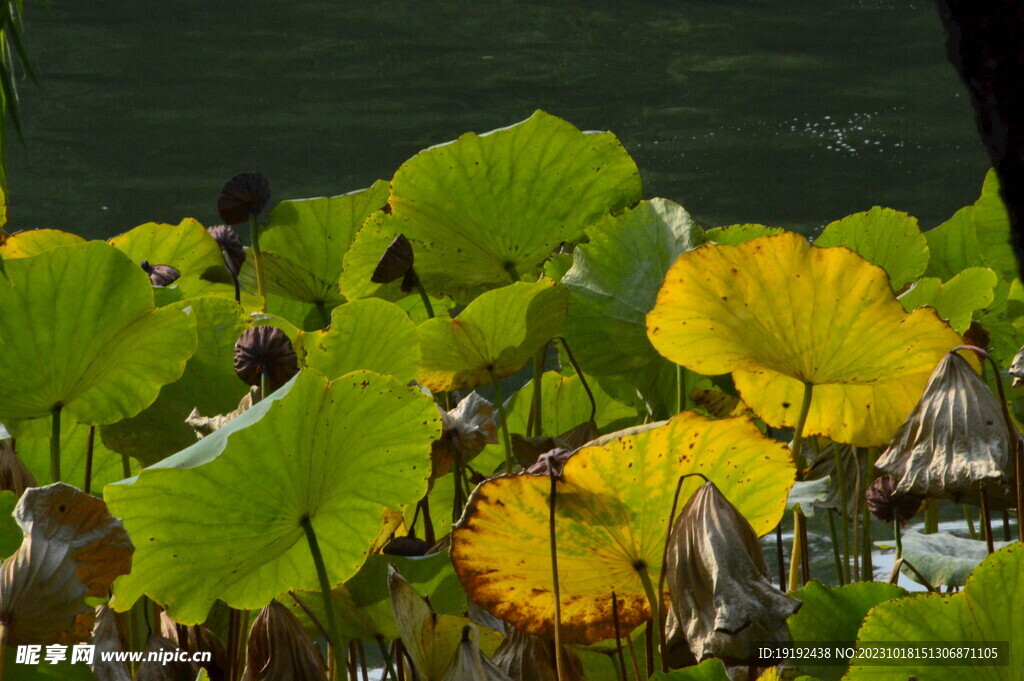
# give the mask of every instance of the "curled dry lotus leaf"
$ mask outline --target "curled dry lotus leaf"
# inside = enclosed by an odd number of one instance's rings
[[[774,528],[782,514],[794,476],[793,464],[783,444],[767,439],[748,418],[713,420],[685,411],[667,423],[580,449],[566,461],[557,487],[556,521],[564,642],[592,642],[614,637],[611,592],[617,595],[621,632],[627,632],[651,616],[637,567],[644,566],[655,579],[660,571],[675,487],[680,476],[697,471],[714,480],[761,535]],[[540,636],[551,634],[554,607],[549,544],[549,478],[530,475],[493,477],[476,488],[452,537],[452,562],[471,599],[525,632]],[[695,477],[684,481],[681,494],[684,499],[699,485]]]
[[[493,657],[493,662],[514,681],[557,681],[554,641],[549,638],[534,636],[520,631],[508,624],[506,635]],[[563,646],[563,674],[560,681],[584,681],[584,673],[582,663],[571,647]]]
[[[389,283],[405,276],[414,265],[414,253],[411,243],[404,235],[398,234],[384,252],[371,277],[372,282],[380,284]]]
[[[91,671],[97,681],[130,681],[131,677],[126,661],[115,658],[111,653],[121,653],[129,649],[121,630],[115,613],[106,605],[101,605],[96,607],[95,616],[95,622],[92,633],[92,643],[95,647]],[[105,655],[110,655],[109,660]]]
[[[0,319],[4,319],[4,331],[0,333],[0,420],[47,417],[60,405],[69,417],[81,423],[96,425],[115,422],[139,412],[155,400],[162,386],[178,379],[197,344],[194,318],[185,309],[154,309],[153,289],[146,274],[115,248],[98,241],[52,249],[34,257],[7,261],[8,280],[0,280]]]
[[[887,442],[914,405],[937,361],[963,340],[927,307],[908,314],[892,294],[885,271],[845,248],[815,248],[798,234],[786,233],[752,240],[735,247],[706,244],[681,256],[671,268],[646,323],[652,344],[666,357],[698,373],[715,375],[731,372],[742,399],[770,426],[787,428],[796,426],[806,383],[813,385],[813,398],[804,431],[856,446],[880,446]]]
[[[63,483],[28,489],[15,508],[14,517],[24,533],[22,545],[0,568],[0,626],[6,627],[8,644],[44,644],[84,638],[91,628],[92,608],[85,603],[85,597],[105,598],[114,579],[130,570],[133,547],[120,521],[109,514],[104,502]]]
[[[1013,358],[1013,360],[1009,368],[1009,373],[1013,376],[1012,387],[1019,387],[1024,384],[1024,348],[1020,349]]]
[[[1016,657],[1024,647],[1024,628],[1019,626],[1020,604],[1024,599],[1024,544],[1014,543],[991,554],[976,568],[960,591],[953,595],[934,593],[918,594],[881,603],[870,610],[857,634],[857,647],[870,647],[873,643],[898,641],[912,644],[942,642],[987,647],[1001,641],[1008,641],[1009,663],[1004,666],[971,667],[969,672],[962,666],[935,666],[935,660],[901,659],[891,666],[853,665],[843,681],[906,681],[911,674],[924,681],[961,681],[967,677],[990,681],[1021,681],[1022,668]]]
[[[271,196],[269,181],[260,173],[240,173],[228,180],[222,188],[218,199],[217,208],[222,219],[229,225],[240,224],[261,213],[269,201]]]
[[[37,486],[35,478],[22,462],[15,451],[11,440],[0,440],[0,490],[7,490],[13,492],[16,498],[20,498],[26,489]]]
[[[177,647],[173,641],[154,633],[149,635],[145,646],[143,660],[139,665],[133,681],[197,681],[201,672],[200,667],[192,661],[184,661],[173,659],[167,663],[160,659],[163,654],[172,654],[177,652]]]
[[[272,601],[259,612],[250,629],[246,651],[246,665],[242,681],[326,681],[325,668],[321,655],[297,619],[287,608],[276,601]]]
[[[432,477],[437,478],[443,476],[457,459],[463,463],[468,463],[488,445],[497,443],[497,428],[495,420],[495,408],[493,404],[473,391],[459,402],[455,409],[447,412],[441,410],[443,429],[441,438],[434,442],[432,448],[433,470]]]
[[[416,378],[423,385],[435,392],[468,389],[491,383],[493,374],[499,377],[509,376],[520,370],[542,345],[561,332],[566,313],[567,300],[565,288],[546,279],[532,284],[518,282],[483,294],[473,301],[454,319],[434,318],[420,325],[421,365]]]
[[[217,431],[177,454],[143,470],[136,479],[104,488],[105,499],[139,543],[131,573],[115,583],[115,609],[126,611],[144,592],[163,605],[173,619],[186,625],[202,621],[217,597],[236,608],[257,609],[288,590],[316,589],[320,584],[301,523],[308,517],[318,539],[330,583],[337,584],[356,574],[372,542],[377,539],[386,509],[405,509],[427,493],[430,444],[441,432],[435,404],[418,390],[370,371],[353,372],[331,382],[313,371],[305,371]]]
[[[240,401],[236,409],[226,414],[220,414],[209,417],[204,416],[195,408],[186,419],[186,424],[194,430],[197,438],[201,439],[222,427],[249,409],[258,401],[260,389],[257,385],[252,387]]]
[[[382,253],[397,234],[404,234],[414,246],[417,274],[431,295],[447,295],[465,304],[482,291],[524,279],[534,280],[544,262],[561,243],[578,241],[586,227],[602,216],[622,209],[641,199],[641,182],[636,165],[612,133],[584,133],[565,121],[539,111],[521,123],[481,135],[467,133],[455,141],[426,149],[404,163],[392,178],[387,211],[379,211],[368,218],[345,257],[341,284],[347,298],[397,294],[395,284],[376,285],[369,281]]]
[[[919,495],[897,492],[897,480],[892,476],[887,474],[877,477],[866,490],[866,504],[871,513],[881,520],[891,522],[896,518],[900,519],[901,524],[905,524],[920,510],[923,500]]]
[[[800,602],[775,588],[771,582],[771,573],[763,557],[755,530],[712,482],[707,482],[692,495],[675,521],[667,549],[666,580],[677,623],[684,631],[688,646],[699,662],[711,656],[746,661],[754,641],[790,641],[786,619],[800,608]]]
[[[920,400],[876,463],[877,467],[898,479],[897,491],[925,497],[949,497],[956,499],[977,491],[981,485],[996,485],[1006,482],[1012,475],[1008,452],[1009,434],[1001,406],[986,384],[963,358],[951,351],[937,364]]]
[[[238,276],[246,259],[246,252],[239,236],[230,225],[217,225],[207,228],[208,233],[216,242],[220,250],[225,266],[232,275]]]
[[[211,657],[210,661],[201,662],[200,666],[209,670],[211,676],[215,679],[226,678],[228,666],[227,650],[224,644],[211,629],[203,625],[186,626],[177,624],[165,612],[161,612],[160,621],[160,634],[175,643],[178,648],[193,653],[209,653]],[[178,634],[185,633],[184,639]]]
[[[482,654],[474,634],[475,629],[474,625],[464,625],[462,632],[462,638],[456,649],[453,657],[443,677],[443,681],[513,681],[506,673],[491,660]]]

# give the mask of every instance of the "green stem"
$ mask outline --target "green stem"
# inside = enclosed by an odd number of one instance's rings
[[[327,310],[325,301],[319,300],[314,303],[320,315],[322,324],[322,329],[326,329],[330,326],[332,321],[330,312]]]
[[[858,504],[861,508],[862,520],[862,544],[861,581],[873,581],[873,570],[872,551],[873,547],[871,525],[871,515],[866,503],[864,492],[858,491]],[[865,454],[865,464],[864,483],[861,487],[866,490],[873,480],[875,453],[875,449],[869,448]]]
[[[676,363],[676,399],[675,410],[677,414],[682,412],[685,407],[685,377],[683,367]]]
[[[491,369],[489,371],[494,389],[496,406],[499,414],[500,424],[505,449],[506,461],[506,474],[512,474],[514,463],[510,436],[507,424],[507,416],[500,384],[500,380],[496,373]]]
[[[620,669],[619,678],[623,681],[627,681],[628,677],[625,665],[625,660],[622,646],[621,633],[620,629],[616,594],[613,589],[612,594],[612,609],[613,625],[615,634],[616,648],[618,656],[618,660]],[[630,645],[633,643],[630,640]]]
[[[845,583],[851,583],[850,564],[850,537],[848,517],[848,498],[845,475],[845,464],[842,458],[840,447],[834,445],[835,468],[839,490],[840,504],[839,515],[840,529],[843,551],[843,557],[842,564]]]
[[[59,404],[52,409],[52,416],[50,446],[51,483],[61,482],[61,469],[60,465],[61,445],[60,441],[61,437],[61,413],[63,405]]]
[[[550,486],[549,505],[549,538],[554,601],[554,650],[556,666],[556,674],[555,681],[561,681],[565,679],[564,668],[561,629],[561,615],[560,582],[558,568],[556,529],[557,483],[557,477],[554,467],[549,467]]]
[[[94,453],[94,447],[96,426],[90,426],[87,442],[85,477],[83,491],[87,494],[91,493],[92,472]]]
[[[794,524],[793,547],[791,552],[789,570],[788,591],[796,591],[800,586],[800,578],[802,569],[803,557],[805,550],[803,539],[802,525],[806,522],[804,515],[798,510],[794,510],[793,514],[794,518]]]
[[[813,396],[813,384],[805,381],[801,407],[794,430],[791,445],[791,455],[796,466],[796,480],[802,480],[806,462],[802,452],[803,433]],[[801,511],[797,508],[794,512],[794,527],[793,546],[790,559],[789,582],[789,591],[796,591],[799,587],[799,578],[804,554],[807,550],[804,545],[802,527],[805,520]]]
[[[832,509],[828,509],[827,514],[829,525],[830,536],[832,545],[834,561],[839,585],[842,586],[846,584],[845,578],[845,574],[842,568],[842,561],[839,542],[838,535],[835,523],[834,512]]]
[[[269,377],[266,371],[261,371],[260,378],[260,388],[259,401],[266,399],[271,393],[269,381]]]
[[[932,534],[938,532],[938,500],[933,498],[926,500],[925,515],[925,525],[924,534]]]
[[[259,227],[255,215],[250,218],[252,251],[254,266],[256,271],[258,295],[261,297],[261,311],[266,312],[266,289],[265,278],[262,259],[259,243]]]
[[[382,678],[382,681],[386,681],[390,678],[398,678],[397,672],[396,672],[392,663],[391,654],[386,645],[382,637],[378,634],[375,638],[379,647],[385,666],[385,673]]]
[[[122,454],[122,473],[124,478],[128,478],[132,476],[131,469],[131,464],[129,455],[125,454]]]
[[[662,604],[660,603],[649,573],[647,564],[641,560],[637,560],[633,566],[639,576],[651,609],[653,626],[656,643],[654,647],[654,670],[668,671],[662,667],[663,644],[661,630],[658,625],[662,617]]]
[[[596,400],[587,380],[568,343],[564,337],[559,337],[556,339],[560,341],[573,368],[577,376],[578,376],[591,404],[591,409],[590,420],[593,421],[596,419]]]
[[[968,526],[970,538],[973,539],[977,539],[977,534],[973,518],[969,504],[963,504],[962,506],[966,521]]]
[[[427,293],[414,269],[410,268],[414,285],[420,297],[428,317],[433,318],[436,316]]]
[[[345,669],[345,661],[342,647],[343,643],[337,627],[334,605],[331,593],[331,585],[327,576],[326,567],[309,514],[302,516],[300,524],[305,533],[310,550],[317,573],[325,611],[327,628],[330,634],[330,643],[333,651],[335,667],[340,670]]]
[[[980,494],[981,514],[982,518],[981,523],[984,531],[987,548],[989,554],[994,553],[994,540],[992,532],[991,514],[987,490],[983,484],[980,489]]]
[[[548,343],[546,342],[538,349],[533,361],[532,393],[531,408],[527,428],[527,436],[536,437],[543,434],[542,408],[543,388],[543,379]]]
[[[900,521],[899,515],[895,514],[892,522],[896,547],[896,559],[897,561],[902,558],[902,545]]]

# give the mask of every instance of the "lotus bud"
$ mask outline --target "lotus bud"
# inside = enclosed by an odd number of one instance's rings
[[[481,653],[477,642],[473,634],[475,628],[470,625],[463,626],[462,640],[457,647],[453,658],[443,677],[443,681],[513,681],[510,677],[493,662]]]
[[[956,500],[969,493],[977,492],[983,484],[1002,483],[1010,477],[1008,447],[1009,434],[1000,404],[985,383],[962,357],[953,352],[946,355],[933,372],[920,400],[876,463],[878,468],[891,474],[898,480],[897,491],[927,497],[950,497]]]
[[[147,273],[153,286],[168,286],[180,277],[180,271],[169,265],[151,265],[148,261],[142,260],[141,265],[142,269]]]
[[[246,667],[242,677],[243,681],[326,681],[325,666],[318,651],[298,620],[287,608],[273,600],[257,616],[250,630],[246,656]]]
[[[134,681],[195,681],[199,673],[199,667],[194,662],[173,660],[165,663],[161,659],[161,654],[165,652],[169,654],[176,652],[176,645],[170,639],[152,633],[148,638],[143,659],[137,670]]]
[[[245,331],[236,342],[234,358],[234,369],[239,378],[248,385],[255,386],[260,385],[262,374],[267,376],[271,391],[278,389],[298,372],[298,360],[291,342],[286,334],[278,328],[269,326],[256,326]]]
[[[409,557],[424,556],[430,551],[431,545],[424,540],[410,536],[402,536],[391,539],[380,551],[385,554]]]
[[[494,654],[493,662],[515,681],[556,681],[556,664],[553,640],[527,634],[508,624],[508,631]],[[584,677],[582,662],[571,648],[563,646],[563,675],[560,681],[583,681]]]
[[[37,486],[35,478],[18,457],[10,440],[1,440],[0,445],[0,490],[7,490],[13,492],[16,498],[20,498],[26,489]]]
[[[248,221],[251,216],[259,215],[269,201],[271,196],[269,182],[261,173],[241,173],[231,178],[222,188],[218,200],[217,208],[222,219],[229,225],[239,224]]]
[[[467,463],[484,450],[486,444],[497,444],[497,428],[494,416],[495,412],[494,405],[473,391],[466,397],[450,412],[441,411],[442,421],[442,436],[432,444],[433,478],[436,479],[445,475],[457,457],[463,463]]]
[[[412,245],[406,237],[400,234],[389,245],[380,259],[371,277],[372,282],[380,284],[386,284],[409,275],[414,263],[414,255]],[[406,292],[411,291],[414,285],[414,279],[407,282],[403,279],[402,290]]]
[[[208,232],[214,239],[220,248],[226,267],[233,276],[238,276],[246,257],[244,246],[234,229],[227,225],[219,225],[208,228]]]
[[[1024,348],[1021,348],[1016,355],[1015,355],[1009,368],[1009,373],[1013,376],[1012,387],[1019,387],[1024,384]]]
[[[801,603],[775,588],[760,548],[757,535],[749,523],[712,482],[707,482],[694,493],[673,525],[667,549],[666,579],[676,620],[684,632],[689,647],[699,662],[712,656],[740,662],[749,658],[751,645],[755,641],[786,642],[791,639],[784,620],[800,608]]]
[[[866,502],[871,513],[881,520],[891,523],[897,516],[903,525],[917,513],[921,506],[923,501],[921,497],[911,494],[900,493],[896,491],[897,482],[892,475],[883,475],[876,479],[869,487],[866,492]]]

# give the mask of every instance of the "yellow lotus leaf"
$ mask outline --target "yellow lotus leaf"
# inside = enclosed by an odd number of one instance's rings
[[[710,375],[732,372],[738,392],[753,411],[772,427],[796,426],[806,383],[813,385],[813,397],[804,432],[859,446],[878,446],[887,443],[917,402],[934,367],[962,339],[928,307],[908,314],[892,293],[885,271],[843,247],[813,248],[801,235],[785,233],[756,239],[734,247],[708,244],[682,255],[668,272],[655,306],[647,318],[648,335],[655,348],[665,357],[694,371]]]
[[[59,246],[82,243],[86,240],[75,234],[54,229],[36,229],[16,233],[9,236],[0,243],[0,256],[12,259],[30,257]]]
[[[759,535],[772,530],[781,518],[795,471],[785,446],[764,436],[746,416],[713,421],[693,412],[684,412],[663,425],[582,448],[566,461],[556,492],[556,528],[564,641],[588,643],[613,637],[612,592],[616,595],[621,631],[625,633],[651,617],[639,571],[645,568],[655,583],[660,573],[673,498],[680,475],[702,472],[737,507]],[[451,555],[455,569],[472,600],[526,633],[544,636],[553,632],[554,599],[549,542],[549,477],[525,474],[492,478],[476,488],[452,537]],[[680,495],[680,508],[704,481],[697,476],[685,480]]]

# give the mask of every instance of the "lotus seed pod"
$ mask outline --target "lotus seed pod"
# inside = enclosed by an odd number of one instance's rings
[[[430,551],[431,545],[424,540],[410,536],[402,536],[391,539],[381,550],[383,554],[409,557],[424,556]]]
[[[241,173],[231,178],[222,188],[218,200],[217,208],[222,219],[229,225],[241,224],[249,220],[250,216],[255,216],[261,213],[270,199],[271,194],[268,180],[261,173]]]
[[[270,326],[258,326],[246,330],[235,344],[234,367],[236,373],[242,381],[251,386],[261,385],[261,377],[266,374],[271,392],[283,385],[298,372],[297,357],[289,337],[281,330]]]
[[[892,475],[883,475],[876,479],[866,491],[866,502],[871,513],[881,520],[891,523],[894,518],[899,517],[902,525],[916,514],[922,505],[923,499],[916,495],[897,492],[897,481]]]
[[[237,276],[246,258],[246,254],[242,243],[234,229],[227,225],[216,225],[208,228],[208,232],[215,240],[220,248],[226,267],[233,276]]]
[[[404,235],[400,234],[394,238],[381,257],[371,277],[372,282],[382,284],[389,283],[405,276],[414,265],[414,255],[412,245]]]
[[[143,260],[141,264],[142,269],[147,273],[153,286],[168,286],[180,277],[180,271],[172,266],[160,264],[156,265],[152,265],[147,261]]]

